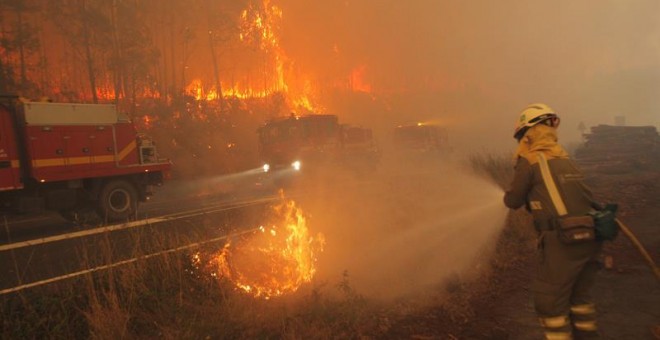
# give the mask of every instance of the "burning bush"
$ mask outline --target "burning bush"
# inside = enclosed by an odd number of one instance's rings
[[[251,236],[232,242],[228,242],[216,259],[220,273],[226,278],[233,282],[237,287],[254,296],[268,298],[294,292],[304,283],[311,281],[316,271],[317,254],[322,251],[324,242],[323,235],[311,236],[303,211],[297,207],[293,200],[286,200],[283,196],[281,203],[273,208],[269,224],[260,226]]]

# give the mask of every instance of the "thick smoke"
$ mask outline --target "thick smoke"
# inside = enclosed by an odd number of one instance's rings
[[[303,196],[297,199],[310,215],[308,222],[311,229],[325,234],[327,244],[318,265],[320,281],[338,282],[344,272],[348,273],[349,283],[358,293],[371,297],[390,299],[412,294],[418,294],[447,281],[473,273],[475,268],[493,248],[503,224],[506,211],[501,201],[502,191],[487,181],[468,174],[446,160],[412,159],[385,159],[378,171],[369,174],[368,179],[356,180],[340,169],[330,169],[325,181],[322,176],[313,180],[314,185],[305,185]]]
[[[629,125],[659,125],[660,98],[656,95],[660,89],[660,3],[653,0],[627,2],[614,0],[541,2],[515,1],[500,2],[486,1],[318,1],[282,0],[280,4],[284,12],[282,42],[290,57],[302,68],[315,73],[321,81],[365,65],[364,79],[371,83],[374,93],[382,98],[392,94],[416,94],[388,109],[400,113],[400,119],[420,119],[431,115],[459,122],[453,126],[456,142],[469,147],[494,146],[510,146],[513,123],[518,112],[530,102],[547,102],[563,117],[560,139],[576,142],[581,137],[577,126],[582,122],[588,127],[600,124],[614,124],[614,116],[625,116]],[[339,114],[350,116],[356,113],[343,109]],[[383,114],[374,113],[374,119]]]

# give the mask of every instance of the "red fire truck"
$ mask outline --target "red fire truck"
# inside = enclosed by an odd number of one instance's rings
[[[372,129],[359,126],[341,125],[342,132],[341,139],[342,150],[340,159],[343,166],[353,171],[359,176],[363,176],[368,175],[376,170],[380,160],[380,151],[374,139]]]
[[[265,172],[287,170],[293,173],[306,169],[332,164],[339,164],[348,168],[363,169],[362,163],[375,164],[378,160],[378,152],[370,129],[339,124],[337,115],[319,115],[294,116],[275,119],[267,122],[258,130],[259,140],[259,151]]]
[[[125,220],[135,214],[139,201],[146,201],[153,193],[154,187],[161,185],[171,166],[171,162],[158,156],[155,145],[148,137],[137,133],[133,124],[112,105],[39,102],[25,102],[14,96],[2,95],[0,99],[0,206],[6,211],[24,213],[54,210],[69,218],[79,212],[93,210],[102,218],[109,221]]]
[[[258,130],[259,138],[259,152],[262,159],[265,172],[284,169],[301,170],[304,161],[306,166],[335,158],[339,149],[339,138],[340,132],[337,115],[319,115],[297,116],[275,119],[267,122]]]

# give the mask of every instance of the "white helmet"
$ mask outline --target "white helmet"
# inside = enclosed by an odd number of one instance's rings
[[[550,107],[545,104],[539,103],[529,105],[523,110],[515,126],[514,137],[515,139],[520,140],[529,128],[540,123],[544,123],[557,128],[559,124],[559,118]]]

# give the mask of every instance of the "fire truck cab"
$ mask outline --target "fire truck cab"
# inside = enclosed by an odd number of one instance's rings
[[[334,165],[342,169],[363,173],[374,170],[379,159],[379,153],[374,141],[371,129],[355,126],[340,124],[336,115],[315,115],[293,116],[268,121],[258,130],[259,140],[259,151],[265,173],[277,174],[279,178],[287,174],[291,175],[300,172],[308,173],[329,165]]]
[[[276,119],[267,122],[258,129],[259,143],[259,152],[263,165],[264,172],[269,172],[281,170],[300,171],[306,167],[319,165],[336,158],[340,147],[340,126],[336,115],[319,115],[293,116]]]

